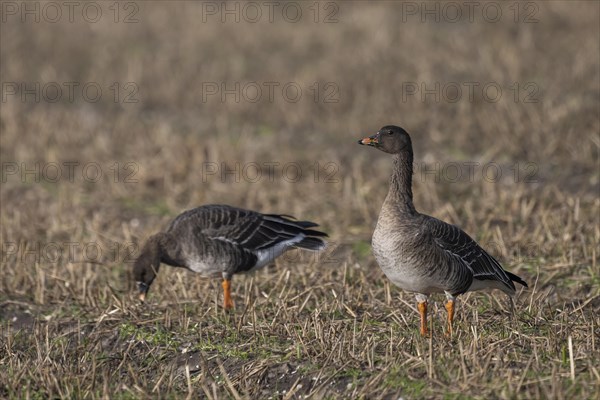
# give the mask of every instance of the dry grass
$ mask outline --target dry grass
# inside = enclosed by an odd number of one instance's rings
[[[410,16],[403,23],[400,3],[339,3],[338,23],[316,24],[308,17],[296,22],[222,23],[211,17],[203,24],[200,3],[141,2],[136,24],[113,23],[109,3],[101,3],[105,17],[99,22],[22,23],[11,16],[1,27],[1,79],[2,83],[99,82],[104,94],[95,104],[78,97],[53,103],[11,96],[1,103],[0,123],[2,146],[0,305],[0,397],[7,398],[299,398],[306,395],[318,398],[597,398],[600,392],[599,135],[600,130],[599,7],[595,2],[538,2],[537,23],[515,23],[507,4],[501,22],[434,23]],[[444,338],[442,297],[432,299],[433,338],[419,338],[413,297],[390,286],[370,255],[370,236],[386,190],[391,161],[382,154],[356,145],[356,139],[390,122],[412,131],[416,154],[415,202],[419,210],[460,225],[531,285],[518,296],[514,314],[501,293],[480,293],[461,296],[455,338]],[[128,270],[139,243],[183,210],[201,204],[221,202],[268,212],[283,212],[320,222],[331,237],[331,248],[322,254],[291,253],[254,275],[237,277],[234,282],[235,313],[224,315],[219,283],[164,266],[145,306],[137,304]],[[298,82],[304,95],[296,104],[279,96],[254,103],[215,96],[202,100],[203,83],[246,82]],[[408,84],[498,83],[505,89],[498,102],[489,102],[478,91],[472,100],[409,96],[403,102],[402,89]],[[277,162],[272,180],[265,171],[258,182],[206,174],[207,165],[235,167]],[[454,180],[448,166],[467,162],[496,163],[503,177],[484,180],[479,166],[472,179]],[[114,103],[111,83],[136,83],[138,103]],[[510,85],[535,83],[538,102],[515,101]],[[50,166],[78,161],[73,179],[65,173],[57,180]],[[323,102],[325,82],[333,82],[339,90],[338,103]],[[82,177],[83,166],[98,165],[104,174],[96,183]],[[438,162],[442,171],[437,182],[424,172]],[[303,170],[299,180],[285,165],[293,162]],[[316,103],[309,88],[316,81],[322,90]],[[39,163],[40,173],[21,173]],[[307,17],[312,3],[301,3]]]

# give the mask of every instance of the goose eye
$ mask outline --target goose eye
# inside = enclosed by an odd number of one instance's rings
[[[391,136],[393,134],[393,130],[392,132],[391,130],[386,133]]]

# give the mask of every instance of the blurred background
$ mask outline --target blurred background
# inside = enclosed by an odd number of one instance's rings
[[[482,212],[482,219],[513,220],[518,217],[519,200],[556,211],[575,198],[597,223],[598,169],[599,93],[598,6],[587,2],[461,5],[438,3],[282,3],[276,6],[242,2],[104,3],[59,7],[52,3],[3,3],[2,44],[2,212],[4,241],[36,240],[43,243],[88,230],[118,241],[144,238],[182,210],[206,203],[226,203],[271,212],[285,212],[323,222],[335,241],[368,240],[386,190],[391,165],[389,158],[355,144],[358,139],[387,124],[398,124],[412,133],[415,150],[415,202],[420,210],[464,225],[478,236],[474,212]],[[535,230],[541,221],[527,214],[511,230]],[[543,243],[541,254],[556,247],[550,242]],[[553,228],[563,230],[563,220],[558,217]]]
[[[89,295],[110,302],[107,285],[125,296],[132,288],[127,271],[140,243],[183,210],[207,203],[222,203],[317,221],[330,235],[332,244],[326,263],[313,262],[300,272],[291,260],[279,262],[297,277],[307,273],[308,279],[336,281],[339,265],[354,265],[382,289],[384,280],[370,253],[370,238],[386,192],[391,163],[390,157],[356,143],[388,123],[402,126],[412,135],[415,152],[414,192],[416,209],[461,226],[513,271],[543,290],[544,302],[587,299],[598,295],[600,96],[600,6],[587,1],[447,3],[425,2],[152,2],[90,2],[70,6],[52,2],[2,2],[0,61],[2,96],[0,116],[2,177],[0,298],[43,304],[74,299],[89,306]],[[180,274],[160,274],[154,295],[165,301],[185,297]],[[194,276],[193,283],[207,291],[208,283]]]

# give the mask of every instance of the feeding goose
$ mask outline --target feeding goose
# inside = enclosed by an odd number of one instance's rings
[[[500,289],[511,297],[516,291],[513,281],[527,287],[527,283],[519,277],[503,269],[501,265],[460,228],[419,212],[414,208],[412,190],[413,158],[412,144],[409,134],[402,128],[390,125],[380,129],[375,135],[359,140],[358,144],[371,146],[393,155],[394,166],[390,181],[389,191],[382,207],[372,239],[373,252],[377,262],[390,281],[402,289],[416,294],[417,306],[421,318],[420,331],[422,336],[427,336],[427,302],[429,294],[445,292],[447,300],[445,307],[448,313],[448,333],[452,333],[455,299],[459,295],[469,291],[491,288]]]
[[[133,273],[138,286],[141,301],[145,300],[146,295],[157,274],[161,263],[176,267],[182,267],[209,277],[221,275],[224,294],[224,309],[233,309],[233,302],[231,298],[231,279],[234,274],[252,271],[267,265],[290,248],[298,248],[316,251],[324,249],[326,244],[322,238],[328,236],[324,233],[313,229],[318,224],[308,221],[299,221],[288,215],[266,214],[224,205],[205,205],[182,213],[169,224],[166,231],[155,234],[148,239],[134,264]]]

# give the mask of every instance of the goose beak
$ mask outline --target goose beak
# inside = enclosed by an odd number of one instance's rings
[[[149,287],[146,283],[142,282],[137,282],[139,294],[139,300],[142,302],[146,301],[145,300],[146,294],[148,291]]]
[[[378,133],[369,137],[364,138],[358,141],[358,144],[371,146],[375,146],[380,143],[379,142],[378,139],[379,139],[379,135]]]

